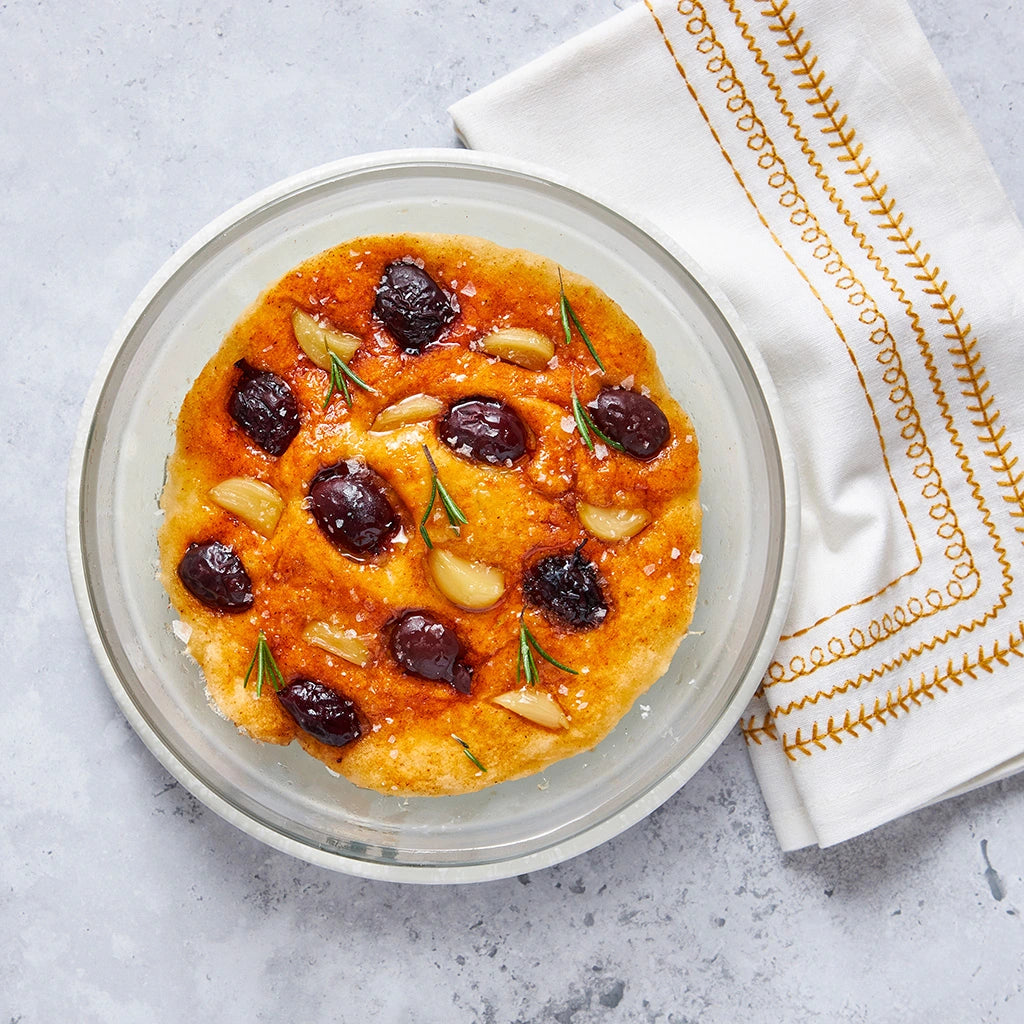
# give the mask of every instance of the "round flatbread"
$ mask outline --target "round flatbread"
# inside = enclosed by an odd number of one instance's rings
[[[699,460],[694,427],[665,387],[649,342],[618,306],[590,282],[541,256],[466,236],[404,234],[354,239],[305,261],[266,291],[235,325],[184,399],[161,505],[166,515],[159,536],[162,577],[217,708],[255,740],[283,744],[297,740],[308,753],[361,787],[405,795],[458,794],[529,774],[596,745],[666,669],[690,623],[697,591],[700,556]],[[329,515],[309,495],[318,474],[366,482],[392,513],[391,524],[370,533],[369,547],[353,552],[338,542],[357,528]],[[398,631],[406,612],[425,615],[457,642],[456,670],[433,680],[412,670]],[[224,611],[181,568],[184,557],[216,542],[229,551],[212,570],[238,602]],[[319,719],[305,720],[285,705],[296,680],[311,681]],[[340,708],[358,724],[356,739],[316,726]],[[654,404],[668,432],[651,440],[659,425],[644,414]],[[519,424],[493,423],[473,401]],[[488,433],[479,447],[466,442],[466,430]]]

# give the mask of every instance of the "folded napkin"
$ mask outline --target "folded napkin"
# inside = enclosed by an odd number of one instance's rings
[[[729,297],[770,367],[799,458],[802,532],[795,598],[780,646],[740,724],[777,833],[784,849],[843,841],[914,809],[1024,768],[1024,421],[1019,354],[1024,328],[1024,233],[940,68],[904,0],[645,0],[451,108],[457,131],[469,146],[539,162],[655,223],[692,254]]]

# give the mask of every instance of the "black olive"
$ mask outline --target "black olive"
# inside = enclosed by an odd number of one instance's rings
[[[231,548],[217,540],[190,544],[180,562],[177,570],[179,578],[192,595],[208,607],[224,612],[238,612],[246,610],[253,604],[254,598],[251,580],[241,560]]]
[[[428,611],[412,609],[403,613],[392,627],[389,644],[392,656],[404,670],[423,679],[450,683],[459,693],[470,694],[472,682],[472,669],[464,660],[464,650],[454,630]]]
[[[554,554],[541,559],[524,574],[523,590],[525,598],[565,625],[575,629],[591,629],[605,619],[608,608],[599,580],[596,566],[582,554],[582,547],[571,552]]]
[[[377,289],[373,313],[406,352],[419,353],[423,347],[437,340],[446,327],[456,318],[458,311],[452,300],[427,273],[414,263],[400,259],[389,264],[385,269]]]
[[[277,692],[278,700],[303,730],[326,744],[337,747],[344,746],[359,738],[362,733],[357,707],[353,701],[317,680],[305,678],[297,678]]]
[[[301,426],[296,399],[287,383],[273,372],[253,368],[245,359],[234,363],[242,372],[229,400],[229,412],[236,422],[255,443],[273,456],[280,456],[285,452]]]
[[[310,509],[319,527],[333,544],[342,551],[357,555],[378,555],[401,529],[401,519],[387,496],[385,482],[374,470],[362,463],[344,461],[319,471],[311,482],[309,490]]]
[[[474,396],[454,403],[438,423],[438,435],[441,441],[456,453],[489,465],[507,465],[520,459],[527,451],[527,430],[521,419],[511,407],[498,399],[480,396]]]
[[[589,408],[593,420],[600,431],[623,448],[628,455],[643,461],[651,459],[663,449],[669,439],[670,431],[668,420],[660,408],[649,398],[641,393],[619,388],[606,388],[601,391]]]

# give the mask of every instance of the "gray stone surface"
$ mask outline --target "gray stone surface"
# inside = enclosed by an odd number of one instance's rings
[[[106,341],[142,285],[179,244],[229,205],[278,178],[340,156],[391,147],[457,144],[444,109],[454,100],[615,12],[613,0],[485,2],[328,2],[73,4],[14,0],[0,5],[4,100],[0,114],[0,308],[5,540],[0,555],[6,600],[0,635],[3,671],[0,846],[0,1024],[303,1021],[731,1022],[735,1021],[1010,1022],[1024,1020],[1024,777],[938,805],[831,850],[780,854],[739,737],[734,734],[689,784],[647,820],[594,851],[528,877],[472,886],[428,888],[369,882],[321,870],[261,846],[208,811],[169,777],[129,729],[107,691],[82,633],[66,574],[63,545],[63,478],[80,405]],[[912,0],[1017,209],[1024,210],[1024,166],[1018,128],[1024,108],[1024,17],[1018,0]]]

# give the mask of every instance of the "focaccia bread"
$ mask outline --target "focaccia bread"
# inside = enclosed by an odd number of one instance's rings
[[[619,306],[586,279],[536,254],[465,236],[404,234],[354,239],[307,260],[266,291],[233,327],[184,400],[161,503],[165,516],[159,535],[162,577],[215,706],[255,740],[284,744],[294,741],[355,784],[393,795],[453,795],[529,774],[596,745],[666,669],[691,621],[701,560],[698,445],[691,422],[667,390],[648,342]]]

